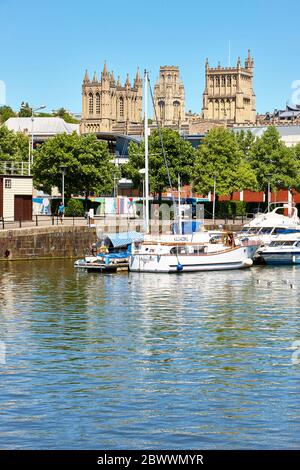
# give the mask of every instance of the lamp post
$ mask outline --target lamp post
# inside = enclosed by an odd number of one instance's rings
[[[64,182],[66,169],[67,167],[64,165],[60,165],[60,167],[62,174],[62,203],[64,207],[65,205],[65,180]],[[64,213],[63,216],[64,218]]]
[[[268,179],[268,190],[267,188],[268,196],[268,214],[270,211],[270,204],[271,200],[270,202],[271,197],[270,190],[270,182],[272,175],[273,174],[269,174],[267,175]]]
[[[34,121],[34,114],[35,112],[46,108],[46,107],[47,106],[43,105],[37,108],[32,108],[31,121],[31,145],[29,148],[29,168],[33,163],[33,159],[34,141],[33,131]]]
[[[146,227],[145,210],[145,176],[146,170],[147,169],[143,168],[139,170],[139,172],[142,176],[143,190],[143,212],[144,226],[146,232]]]
[[[215,224],[215,207],[216,191],[216,179],[218,175],[217,172],[214,176],[214,180],[213,195],[213,224]]]

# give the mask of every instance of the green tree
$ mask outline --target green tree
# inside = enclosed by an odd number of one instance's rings
[[[196,192],[202,194],[207,194],[214,189],[214,178],[216,178],[216,196],[223,195],[232,196],[233,191],[240,191],[244,189],[256,189],[257,185],[256,177],[249,163],[243,157],[243,153],[239,147],[235,135],[229,130],[222,128],[216,128],[211,130],[197,150],[194,171],[193,185]]]
[[[280,135],[274,126],[269,126],[262,136],[262,137],[256,139],[249,154],[249,160],[256,175],[260,190],[266,190],[269,181],[272,190],[276,190],[281,188],[298,187],[300,182],[298,174],[299,170],[299,164],[294,150],[288,147],[280,140]]]
[[[10,130],[4,125],[0,127],[0,161],[28,161],[29,143],[28,136],[20,132],[16,133]]]
[[[29,106],[28,102],[22,102],[21,105],[18,115],[20,116],[18,117],[31,117],[32,113],[32,108]]]
[[[113,186],[113,174],[115,167],[111,161],[111,157],[106,143],[97,140],[95,135],[80,136],[74,132],[72,135],[60,134],[48,140],[34,152],[34,159],[33,174],[36,183],[42,184],[45,190],[50,191],[52,187],[57,186],[61,191],[62,181],[62,166],[65,166],[65,194],[69,196],[82,193],[87,196],[91,193],[111,193]]]
[[[82,200],[78,199],[70,199],[65,210],[65,216],[80,217],[84,216],[85,212],[84,207]]]
[[[165,151],[166,159],[169,170],[172,185],[177,186],[178,175],[180,175],[182,184],[189,184],[191,181],[192,170],[195,159],[195,152],[191,144],[180,137],[177,131],[166,129],[161,129],[162,138]],[[150,191],[158,195],[160,201],[162,193],[170,187],[167,169],[165,164],[164,157],[158,130],[154,130],[149,137],[149,173]],[[129,147],[129,162],[122,167],[123,174],[132,180],[135,187],[140,185],[143,177],[138,170],[145,168],[145,163],[144,154],[145,150],[144,141],[141,144],[131,143]]]
[[[78,123],[79,121],[72,116],[62,107],[63,108],[60,108],[54,112],[54,116],[57,116],[63,118],[65,122],[70,123]]]
[[[236,139],[237,142],[240,149],[245,157],[248,157],[251,151],[253,145],[255,141],[255,136],[249,129],[246,133],[243,129],[235,133]]]
[[[16,114],[10,106],[7,106],[5,105],[0,107],[0,124],[4,123],[11,117],[15,117],[16,115]]]

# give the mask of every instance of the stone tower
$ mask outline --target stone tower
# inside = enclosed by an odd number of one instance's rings
[[[124,85],[121,85],[120,76],[116,82],[113,72],[109,73],[105,62],[100,81],[95,71],[92,81],[86,71],[82,86],[82,112],[81,133],[110,132],[124,134],[140,134],[142,131],[142,90],[143,85],[139,70],[137,72],[133,85],[131,85],[128,74]]]
[[[221,67],[220,63],[216,69],[209,66],[208,59],[206,60],[205,75],[205,89],[203,95],[203,119],[223,121],[227,123],[238,124],[255,123],[256,119],[256,105],[255,94],[253,88],[253,76],[254,62],[249,49],[248,55],[243,68],[239,57],[236,67]]]
[[[184,86],[180,78],[179,66],[161,66],[160,71],[159,78],[154,88],[154,100],[157,118],[161,126],[172,127],[180,128],[185,120],[185,97]]]

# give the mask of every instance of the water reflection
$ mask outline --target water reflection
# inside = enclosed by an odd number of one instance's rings
[[[293,268],[254,268],[250,270],[172,275],[137,274],[103,275],[74,271],[72,262],[66,261],[3,264],[0,273],[0,310],[1,336],[7,346],[7,365],[0,365],[1,376],[0,441],[2,448],[244,448],[299,448],[299,366],[292,364],[290,346],[294,340],[300,339],[298,296],[300,270]]]

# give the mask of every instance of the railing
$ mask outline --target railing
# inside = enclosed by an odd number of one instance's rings
[[[29,163],[24,161],[17,162],[15,161],[0,161],[0,174],[5,175],[27,176],[30,176],[31,172]]]

